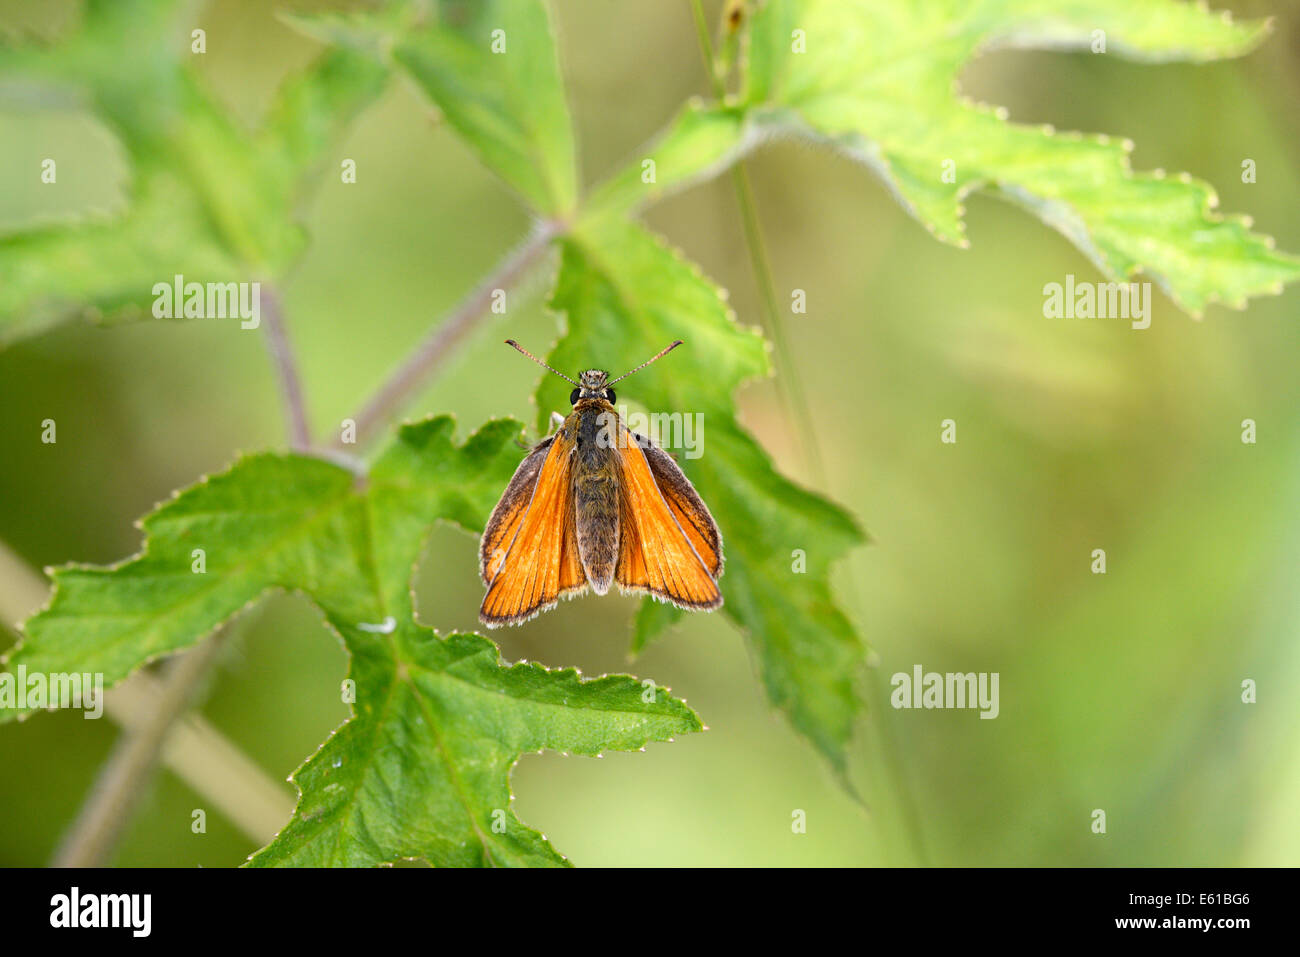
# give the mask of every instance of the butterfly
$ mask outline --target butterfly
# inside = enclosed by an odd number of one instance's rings
[[[533,447],[517,469],[489,519],[480,546],[480,573],[487,588],[479,619],[489,627],[522,623],[589,588],[603,596],[615,582],[623,593],[647,594],[685,609],[714,610],[724,602],[717,583],[723,564],[722,539],[709,510],[672,457],[645,437],[629,431],[616,411],[613,385],[683,344],[679,339],[646,362],[613,380],[602,370],[582,371],[576,381],[556,371],[510,339],[507,344],[572,384],[571,411],[555,432]]]

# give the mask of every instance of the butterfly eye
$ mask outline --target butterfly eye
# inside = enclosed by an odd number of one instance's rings
[[[605,396],[608,402],[612,405],[616,403],[616,394],[614,390],[607,388],[605,391]]]
[[[576,388],[571,391],[570,397],[570,401],[571,405],[575,405],[579,399],[581,390],[578,388]]]

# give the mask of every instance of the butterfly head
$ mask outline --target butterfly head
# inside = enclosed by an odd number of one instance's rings
[[[612,404],[617,400],[613,389],[608,387],[608,372],[593,369],[581,372],[578,378],[578,387],[572,390],[570,396],[570,403],[576,405],[581,399],[603,399]]]
[[[575,386],[570,395],[570,401],[574,406],[580,401],[588,399],[602,399],[612,404],[616,401],[616,395],[611,386],[615,383],[650,364],[682,344],[682,340],[677,340],[650,359],[635,368],[613,380],[609,380],[607,371],[594,369],[579,373],[579,379],[575,380],[557,371],[530,353],[513,340],[505,340],[507,344],[545,368]]]

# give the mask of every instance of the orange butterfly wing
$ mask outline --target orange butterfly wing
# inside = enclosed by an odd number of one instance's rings
[[[712,577],[717,580],[722,571],[723,560],[721,536],[707,507],[675,461],[669,454],[638,434],[631,433],[639,443],[660,491],[674,516]]]
[[[481,571],[489,587],[480,610],[480,620],[490,627],[505,624],[517,624],[554,605],[560,597],[586,589],[586,579],[578,554],[571,476],[571,458],[574,442],[558,432],[544,453],[541,445],[523,461],[490,519],[481,546]],[[540,465],[533,464],[534,456],[541,459]]]
[[[480,544],[480,572],[485,585],[490,585],[501,565],[528,510],[541,471],[556,435],[545,439],[532,449],[520,464],[489,518]]]
[[[620,423],[616,450],[620,467],[621,524],[619,560],[614,577],[623,590],[644,591],[685,608],[714,609],[723,603],[712,569],[721,569],[721,547],[715,524],[692,488],[690,499],[674,488],[662,492],[649,461],[650,449],[642,450],[637,439]],[[691,487],[666,453],[656,450],[668,460],[687,489]],[[697,550],[697,541],[704,551]]]

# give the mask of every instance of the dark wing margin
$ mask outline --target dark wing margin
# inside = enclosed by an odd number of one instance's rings
[[[587,587],[579,559],[572,510],[571,468],[573,443],[561,440],[551,444],[525,513],[499,560],[494,554],[489,563],[495,570],[480,609],[480,620],[489,627],[518,624],[553,606],[559,598],[578,594]]]
[[[629,431],[622,428],[617,448],[619,454],[622,519],[619,560],[614,577],[623,592],[646,593],[684,608],[711,610],[720,606],[723,600],[715,579],[695,546],[695,540],[704,541],[692,523],[682,523],[660,489],[642,447]]]

